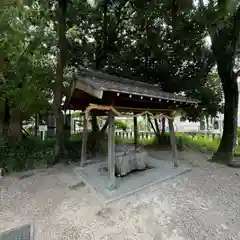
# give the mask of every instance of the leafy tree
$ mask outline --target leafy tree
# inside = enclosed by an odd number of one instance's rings
[[[237,128],[238,97],[238,88],[237,79],[240,74],[240,71],[234,71],[236,52],[238,45],[239,38],[240,34],[240,4],[236,10],[236,11],[228,20],[228,21],[224,27],[213,34],[212,39],[212,48],[217,62],[218,70],[219,75],[221,79],[225,99],[224,112],[224,129],[222,138],[217,152],[214,157],[214,159],[219,160],[223,160],[228,163],[230,163],[233,155],[233,152],[236,146]]]
[[[240,30],[240,5],[239,1],[230,0],[232,1],[221,0],[217,1],[212,0],[205,6],[202,1],[199,2],[202,15],[201,21],[204,21],[206,29],[211,37],[212,43],[212,50],[217,64],[217,68],[219,76],[220,77],[224,95],[225,102],[224,107],[224,125],[223,134],[217,153],[213,156],[213,160],[218,161],[223,161],[227,163],[231,163],[235,146],[236,146],[237,126],[238,96],[238,90],[237,79],[240,72],[235,70],[235,66],[237,55],[239,54],[238,49]]]
[[[189,91],[190,91],[189,95],[196,99],[200,100],[201,104],[201,108],[198,109],[198,112],[191,112],[191,110],[186,112],[187,113],[186,117],[190,120],[193,120],[197,118],[199,120],[204,117],[209,117],[207,116],[216,117],[217,113],[222,113],[223,111],[223,93],[220,79],[217,73],[213,72],[208,74],[203,82],[197,88],[188,90]]]
[[[20,141],[22,137],[22,121],[27,119],[33,114],[41,111],[47,108],[50,95],[48,87],[52,76],[52,67],[47,56],[47,49],[44,43],[44,26],[45,22],[41,19],[38,4],[34,3],[30,6],[18,4],[18,1],[3,1],[0,14],[1,22],[1,28],[2,36],[0,40],[1,58],[1,67],[0,90],[1,94],[0,98],[1,112],[1,118],[2,134],[13,142]]]
[[[67,0],[56,0],[51,1],[41,1],[40,5],[44,15],[44,17],[47,21],[46,26],[48,33],[51,37],[47,44],[50,54],[53,59],[55,64],[54,68],[55,74],[50,89],[53,93],[53,98],[52,109],[54,113],[56,122],[56,141],[54,151],[56,161],[60,156],[66,152],[65,144],[64,144],[67,137],[65,134],[65,127],[63,113],[63,99],[68,96],[69,90],[69,83],[68,79],[71,74],[71,65],[68,69],[67,60],[68,62],[68,47],[67,34],[71,34],[71,29],[67,25],[68,20],[69,22],[68,13],[69,5]]]

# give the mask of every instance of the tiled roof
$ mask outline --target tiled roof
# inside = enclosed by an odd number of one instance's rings
[[[81,70],[75,75],[76,81],[82,83],[87,86],[91,87],[97,90],[106,91],[111,91],[121,93],[125,93],[134,95],[138,95],[156,98],[158,98],[176,101],[192,103],[197,104],[199,101],[175,94],[162,91],[159,87],[153,84],[146,83],[127,79],[104,73],[91,70],[85,68],[81,68]],[[77,88],[77,83],[76,86]]]

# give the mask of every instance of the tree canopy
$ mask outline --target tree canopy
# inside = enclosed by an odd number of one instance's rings
[[[9,124],[16,116],[21,120],[27,119],[35,113],[38,113],[46,110],[49,106],[49,100],[51,96],[51,93],[49,89],[53,74],[53,63],[48,55],[48,49],[45,43],[46,37],[44,33],[46,20],[42,20],[40,15],[39,6],[36,2],[29,6],[14,3],[14,1],[4,1],[3,7],[0,13],[1,22],[0,23],[2,36],[0,40],[1,58],[1,69],[0,88],[1,94],[0,103],[4,123]]]
[[[202,103],[198,113],[187,112],[186,116],[195,121],[204,114],[215,116],[217,112],[222,111],[223,96],[229,95],[223,87],[228,81],[223,80],[223,76],[226,72],[234,69],[234,62],[236,57],[239,31],[239,6],[237,1],[217,0],[210,0],[207,5],[201,0],[194,2],[190,0],[186,1],[173,1],[157,0],[152,1],[120,0],[85,1],[81,0],[23,1],[15,0],[7,1],[1,1],[0,24],[2,35],[0,42],[1,56],[0,97],[1,117],[1,132],[8,132],[12,121],[17,120],[21,127],[21,121],[27,119],[35,114],[52,109],[55,115],[57,123],[57,139],[62,139],[63,125],[62,107],[63,97],[67,95],[68,76],[73,72],[78,70],[79,66],[83,66],[119,76],[157,84],[165,91],[176,93],[199,99]],[[56,151],[60,151],[60,140]],[[212,46],[207,40],[211,38]],[[217,72],[214,67],[217,63]]]

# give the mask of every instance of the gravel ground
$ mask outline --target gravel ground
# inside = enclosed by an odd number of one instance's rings
[[[183,240],[221,240],[240,239],[240,176],[235,175],[239,170],[205,162],[203,154],[189,151],[184,153],[185,160],[181,160],[193,166],[193,171],[143,191],[107,205],[102,204],[97,195],[86,186],[79,184],[79,179],[74,175],[73,166],[58,166],[45,170],[37,170],[34,175],[20,179],[19,173],[0,180],[0,232],[20,225],[26,222],[33,222],[35,226],[35,239],[53,240],[57,239],[62,240],[66,239],[71,240],[77,239],[86,240],[94,239],[99,240]]]

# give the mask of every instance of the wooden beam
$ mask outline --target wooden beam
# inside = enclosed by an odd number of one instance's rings
[[[82,117],[84,118],[83,129],[82,147],[81,152],[81,161],[80,166],[83,167],[86,161],[87,149],[87,137],[88,133],[87,128],[87,120],[85,115]]]
[[[169,127],[170,135],[170,139],[172,150],[174,161],[174,166],[177,167],[179,166],[178,161],[178,152],[177,148],[176,139],[174,131],[174,126],[173,124],[174,120],[172,119],[168,119]]]
[[[109,191],[113,191],[116,187],[115,182],[115,117],[113,112],[111,111],[109,111],[109,117],[108,136],[108,167],[109,179],[109,183],[107,188]]]
[[[140,113],[146,111],[153,113],[164,113],[168,114],[168,113],[173,111],[176,109],[160,109],[154,108],[156,109],[152,108],[141,108],[137,107],[135,108],[131,107],[117,106],[115,104],[114,108],[119,111],[124,112],[136,112],[134,113],[138,112]]]
[[[135,150],[137,148],[138,142],[138,127],[137,120],[137,116],[134,116],[133,121],[134,119],[134,140]]]

